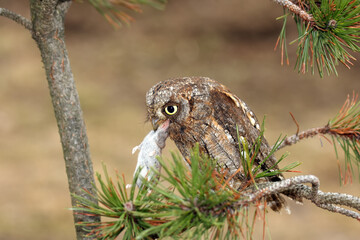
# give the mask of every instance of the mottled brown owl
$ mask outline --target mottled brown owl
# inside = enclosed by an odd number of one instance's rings
[[[170,119],[169,131],[169,135],[185,158],[190,157],[190,150],[194,147],[195,143],[199,143],[199,147],[202,152],[217,160],[219,166],[229,171],[228,176],[232,175],[240,168],[242,168],[239,147],[239,143],[236,126],[238,126],[238,130],[240,138],[245,138],[250,145],[255,143],[260,134],[260,125],[254,114],[246,104],[235,95],[230,92],[225,86],[211,79],[203,77],[184,77],[186,78],[172,79],[163,81],[153,86],[146,94],[146,101],[148,113],[148,117],[155,129],[168,119]],[[285,203],[284,199],[279,195],[274,194],[266,199],[269,205],[273,210],[278,211]],[[268,154],[271,149],[264,137],[255,164],[259,164]],[[239,188],[248,181],[248,177],[244,175],[243,171],[240,171],[232,181],[234,187]],[[272,156],[262,166],[263,171],[274,165],[276,161]],[[282,176],[278,175],[266,179],[266,181],[278,181],[282,179]]]

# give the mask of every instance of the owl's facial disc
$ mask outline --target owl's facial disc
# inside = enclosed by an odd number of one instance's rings
[[[185,78],[183,79],[179,79],[167,80],[159,83],[155,85],[147,92],[146,97],[146,104],[148,108],[148,118],[152,123],[153,129],[157,129],[162,123],[169,119],[170,121],[170,132],[176,124],[181,124],[190,116],[191,106],[189,103],[194,94],[198,94],[198,90],[194,90],[195,88],[198,89],[198,87],[193,81],[188,82],[189,78]]]

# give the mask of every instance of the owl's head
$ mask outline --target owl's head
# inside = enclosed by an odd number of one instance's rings
[[[224,86],[211,79],[202,77],[184,77],[186,78],[171,79],[160,82],[153,86],[146,94],[146,101],[148,112],[148,118],[151,122],[154,129],[155,129],[168,119],[170,120],[170,125],[176,124],[183,126],[189,125],[192,121],[206,118],[212,113],[212,109],[210,106],[211,96],[210,92],[215,88],[225,88]]]

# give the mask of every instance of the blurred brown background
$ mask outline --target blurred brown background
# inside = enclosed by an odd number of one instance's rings
[[[115,30],[90,5],[75,3],[67,16],[66,39],[68,49],[84,113],[95,171],[102,172],[101,162],[105,162],[109,169],[119,169],[130,182],[136,163],[136,156],[131,155],[131,149],[138,144],[151,128],[149,123],[145,123],[145,93],[154,84],[164,79],[181,76],[208,76],[225,84],[254,110],[260,120],[266,115],[266,136],[272,144],[281,133],[289,135],[295,133],[296,127],[288,113],[294,114],[302,130],[323,125],[340,109],[348,93],[359,90],[360,65],[357,61],[351,70],[339,65],[339,77],[301,75],[294,71],[295,51],[294,46],[289,47],[291,66],[280,66],[280,53],[273,51],[282,23],[274,19],[283,13],[282,8],[271,1],[255,1],[233,0],[222,1],[208,0],[197,1],[185,0],[171,0],[163,12],[146,7],[143,14],[136,15],[136,20],[131,26]],[[0,239],[75,239],[69,195],[62,152],[43,68],[38,50],[28,31],[4,17],[0,18]],[[307,201],[301,206],[291,203],[292,215],[269,213],[267,222],[273,239],[359,239],[360,225],[355,220],[319,209]],[[285,162],[298,161],[304,162],[298,169],[304,174],[313,174],[321,178],[321,190],[348,193],[359,196],[359,182],[356,178],[353,184],[340,187],[338,171],[334,150],[328,142],[315,138],[285,149],[292,153]],[[0,0],[0,7],[5,7],[29,17],[28,0]],[[293,26],[288,29],[288,41],[297,38]],[[167,152],[176,148],[168,141]],[[260,223],[257,229],[262,236],[262,228]]]

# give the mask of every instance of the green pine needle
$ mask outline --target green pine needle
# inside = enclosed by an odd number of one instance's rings
[[[119,234],[123,233],[123,239],[146,239],[170,237],[176,239],[198,239],[202,236],[214,237],[218,236],[224,239],[233,239],[243,235],[247,231],[253,230],[249,226],[254,226],[253,219],[244,217],[250,210],[246,208],[233,209],[232,203],[237,202],[240,195],[232,189],[223,186],[219,183],[224,181],[221,175],[215,175],[216,163],[206,156],[200,154],[198,146],[196,146],[190,159],[192,167],[190,170],[179,155],[173,155],[173,161],[167,165],[163,160],[159,159],[165,174],[161,174],[162,181],[157,184],[153,182],[143,182],[143,187],[135,192],[135,187],[139,172],[135,175],[131,189],[127,189],[124,180],[118,176],[118,185],[114,184],[108,174],[105,165],[104,170],[105,181],[99,173],[97,177],[100,187],[96,188],[99,206],[83,197],[75,196],[81,204],[73,209],[81,214],[95,215],[115,219],[105,222],[92,224],[86,223],[81,223],[83,227],[90,226],[97,227],[88,234],[99,239],[115,239]]]
[[[120,233],[124,233],[124,239],[132,239],[145,229],[151,225],[141,216],[148,212],[148,209],[141,207],[146,206],[146,202],[145,198],[149,189],[140,188],[135,195],[136,178],[137,180],[140,170],[136,174],[130,190],[130,195],[127,190],[124,178],[117,175],[117,184],[114,183],[108,174],[105,165],[103,165],[105,180],[105,182],[99,173],[96,174],[100,187],[96,187],[97,196],[94,196],[99,200],[99,205],[96,204],[85,198],[75,195],[75,196],[79,202],[79,206],[71,209],[80,213],[105,217],[116,220],[110,220],[106,222],[96,223],[81,223],[79,224],[85,227],[94,227],[89,233],[89,235],[98,239],[115,239]]]
[[[360,0],[323,0],[319,1],[309,0],[305,0],[299,5],[302,9],[312,16],[313,21],[309,22],[305,21],[298,15],[294,15],[294,19],[297,26],[299,36],[294,42],[298,42],[296,67],[298,71],[304,73],[310,70],[314,74],[316,68],[322,78],[325,70],[329,76],[332,73],[338,74],[336,68],[339,62],[350,68],[354,59],[351,52],[360,52],[360,13]],[[281,39],[285,39],[284,30],[284,26],[280,34]],[[285,45],[285,40],[282,40],[281,44]],[[286,19],[283,23],[286,24]]]
[[[282,16],[277,18],[276,20],[283,20],[283,25],[278,39],[274,50],[276,50],[277,47],[280,42],[281,52],[281,65],[284,65],[284,54],[285,56],[287,65],[289,65],[289,61],[287,49],[286,36],[286,32],[287,18],[289,14],[290,13],[286,13]]]
[[[352,176],[357,170],[359,180],[360,182],[360,101],[358,101],[358,95],[353,94],[351,101],[349,95],[348,97],[339,113],[332,119],[328,122],[329,132],[332,137],[337,158],[338,154],[337,148],[335,142],[339,145],[343,151],[345,156],[345,162],[342,168],[339,163],[339,170],[341,174],[341,183],[346,183],[352,180]],[[342,173],[345,171],[345,174]]]
[[[144,181],[140,190],[135,187],[141,168],[136,172],[131,187],[127,189],[124,178],[118,175],[115,183],[108,174],[104,165],[104,176],[97,173],[98,187],[96,187],[97,196],[91,196],[98,199],[99,205],[95,204],[91,201],[79,196],[75,196],[80,204],[72,209],[80,214],[96,215],[107,218],[100,223],[80,223],[85,227],[93,227],[89,231],[89,235],[98,239],[114,239],[122,233],[123,239],[148,239],[159,238],[186,239],[251,239],[255,230],[255,224],[259,218],[265,221],[265,209],[260,210],[259,206],[263,200],[256,200],[256,202],[247,202],[247,195],[240,191],[235,190],[227,184],[229,179],[227,171],[221,172],[216,161],[201,153],[197,143],[189,159],[184,160],[179,154],[172,154],[172,160],[167,163],[162,159],[158,158],[162,168],[162,173],[152,168],[161,178],[154,181]],[[250,146],[244,139],[240,148],[244,157],[244,163],[247,167],[248,174],[252,174],[254,178],[266,177],[290,170],[299,164],[295,163],[279,170],[261,172],[259,167],[255,167],[253,158],[258,154],[264,131],[264,122],[261,133],[254,146]],[[274,153],[281,142],[279,139],[269,154]],[[283,155],[276,164],[283,160]],[[249,178],[249,184],[253,181]]]
[[[164,9],[167,0],[87,0],[98,12],[106,18],[108,22],[112,24],[115,28],[125,24],[129,25],[133,20],[130,14],[131,12],[135,12],[139,13],[142,12],[141,6],[146,5],[160,10]],[[77,0],[82,2],[84,0]]]
[[[249,144],[246,139],[239,136],[238,127],[237,130],[238,138],[241,161],[244,171],[245,176],[248,176],[248,179],[252,179],[255,184],[255,179],[270,177],[276,175],[286,172],[291,172],[295,168],[301,164],[301,162],[294,162],[281,168],[277,169],[275,167],[280,165],[278,164],[286,158],[288,154],[284,153],[277,161],[276,163],[271,166],[265,171],[260,171],[262,166],[268,161],[270,157],[272,157],[282,143],[286,137],[281,138],[281,135],[275,143],[267,156],[256,166],[254,165],[254,161],[259,153],[260,148],[264,135],[264,131],[265,119],[264,117],[261,127],[260,133],[253,146],[249,150]]]

